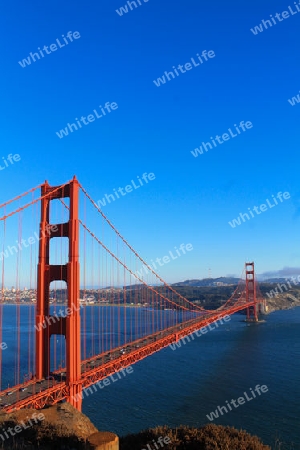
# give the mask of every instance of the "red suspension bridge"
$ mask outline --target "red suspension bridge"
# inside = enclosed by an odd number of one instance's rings
[[[255,281],[254,263],[246,263],[246,277],[239,284],[229,299],[217,310],[207,310],[188,300],[162,279],[141,257],[118,231],[75,178],[63,185],[53,187],[46,182],[1,205],[1,230],[0,267],[2,279],[0,306],[0,396],[2,409],[8,412],[26,407],[39,408],[65,400],[81,411],[82,390],[162,349],[207,325],[244,309],[248,320],[257,322],[264,300]],[[8,351],[6,345],[14,356],[14,360],[7,360]],[[14,292],[14,305],[7,305]],[[93,230],[87,226],[87,218],[92,222]],[[14,289],[8,289],[13,283]]]

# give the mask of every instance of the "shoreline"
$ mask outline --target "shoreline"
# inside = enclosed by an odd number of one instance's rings
[[[135,308],[142,308],[149,311],[156,310],[160,310],[160,308],[154,308],[150,306],[142,305],[120,304],[98,303],[92,304],[80,304],[80,308],[87,307],[112,307]],[[274,304],[269,306],[269,310],[266,312],[260,314],[266,317],[274,312],[279,311],[291,310],[295,308],[300,307],[300,298],[298,302],[294,301],[290,304],[283,304],[274,306]],[[32,303],[22,302],[17,303],[11,302],[5,302],[0,304],[3,306],[31,306],[36,307],[36,302]],[[68,307],[67,303],[50,303],[50,307]],[[166,311],[171,311],[176,312],[172,309],[168,308],[162,310]]]

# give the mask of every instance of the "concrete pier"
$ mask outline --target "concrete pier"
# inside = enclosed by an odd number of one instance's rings
[[[119,440],[118,436],[113,433],[109,432],[97,432],[88,437],[88,441],[90,445],[90,449],[93,450],[119,450]]]

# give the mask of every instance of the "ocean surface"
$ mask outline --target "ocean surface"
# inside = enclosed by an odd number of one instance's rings
[[[274,449],[293,449],[300,450],[300,307],[292,310],[274,312],[267,316],[265,322],[258,324],[246,324],[242,315],[232,316],[230,321],[200,337],[194,339],[173,350],[169,347],[132,366],[133,372],[119,378],[115,375],[112,383],[83,399],[83,411],[100,430],[107,430],[123,435],[159,425],[167,425],[174,427],[184,424],[195,427],[210,423],[233,426],[257,435]],[[14,346],[8,342],[8,348],[3,355],[3,388],[12,375],[11,371],[15,358]],[[225,409],[217,409],[240,397],[246,399],[244,403],[225,412]],[[13,337],[15,325],[4,319],[3,333]],[[251,392],[258,385],[267,385],[267,391],[254,397]],[[26,346],[27,324],[22,327],[22,347]],[[215,410],[219,411],[219,417],[210,422],[208,417]],[[21,316],[28,317],[29,307],[23,306],[21,310]],[[87,308],[93,315],[98,310],[97,306]],[[13,316],[10,306],[5,306],[3,310]]]
[[[234,399],[244,396],[244,392],[252,399],[250,388],[254,389],[257,384],[267,386],[268,391],[223,415],[212,423],[233,426],[257,435],[274,449],[277,441],[281,443],[280,449],[300,449],[300,307],[292,310],[274,312],[266,317],[266,322],[255,325],[247,325],[240,314],[233,316],[230,322],[197,338],[174,350],[167,348],[149,357],[133,366],[133,373],[102,389],[87,398],[83,402],[83,411],[99,429],[112,431],[122,435],[165,424],[174,427],[184,424],[197,427],[210,422],[206,415]]]

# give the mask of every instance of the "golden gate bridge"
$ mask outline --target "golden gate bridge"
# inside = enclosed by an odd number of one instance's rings
[[[245,280],[241,280],[229,299],[216,310],[208,310],[188,300],[160,277],[119,232],[75,177],[70,181],[60,186],[50,186],[47,181],[1,205],[0,232],[2,243],[0,263],[2,282],[0,305],[0,342],[10,341],[9,348],[14,350],[14,361],[7,361],[5,346],[0,346],[0,388],[1,408],[7,412],[24,408],[41,408],[66,400],[80,411],[82,404],[82,391],[117,373],[223,317],[245,310],[249,321],[257,321],[265,301],[255,280],[254,263],[245,263]],[[15,305],[8,308],[9,298],[7,285],[14,282]],[[148,269],[143,276],[138,270],[142,265]],[[85,308],[83,304],[93,304],[93,299],[98,307]],[[2,385],[9,380],[10,387],[3,389]],[[59,306],[64,311],[56,314]],[[29,294],[25,303],[24,292]]]

